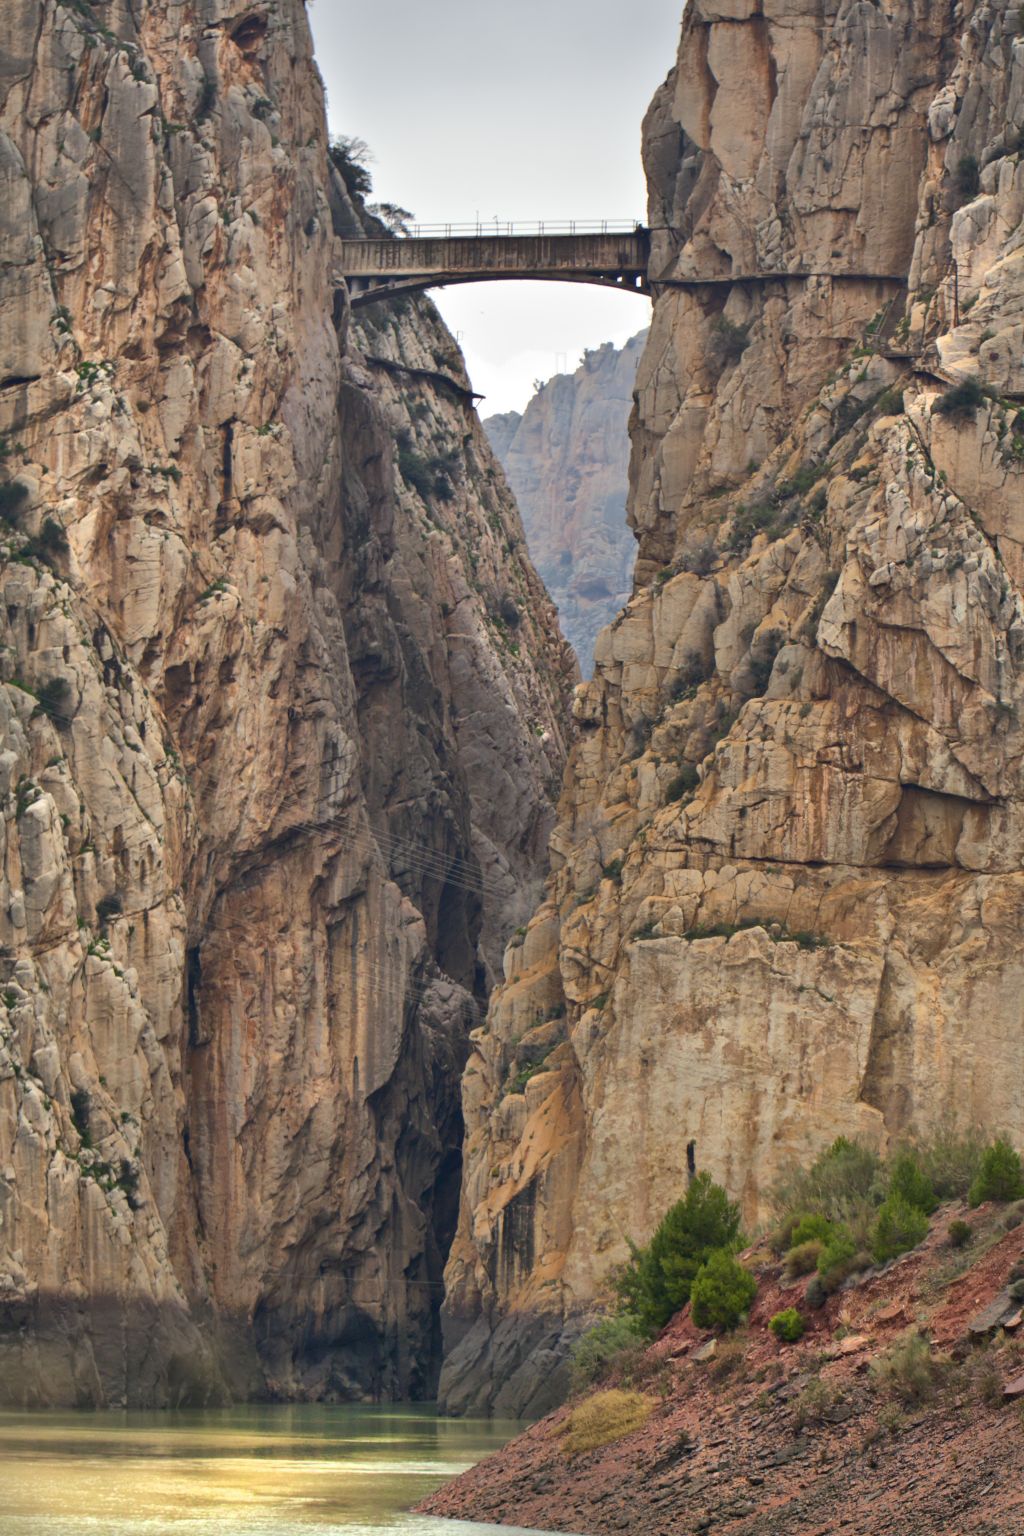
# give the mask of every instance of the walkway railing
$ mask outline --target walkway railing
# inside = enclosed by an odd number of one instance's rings
[[[470,223],[450,223],[424,224],[404,222],[395,229],[399,238],[437,238],[492,237],[603,234],[633,234],[646,227],[636,219],[616,220],[587,220],[518,222],[509,222],[493,219]],[[380,236],[366,235],[345,238],[376,239]]]

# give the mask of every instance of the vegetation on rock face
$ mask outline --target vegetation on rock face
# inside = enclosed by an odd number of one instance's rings
[[[796,1308],[790,1307],[775,1314],[769,1322],[769,1329],[781,1342],[790,1343],[798,1342],[803,1336],[806,1330],[806,1323],[801,1313]]]
[[[955,421],[973,420],[979,408],[988,397],[985,387],[977,377],[971,376],[958,385],[951,387],[934,405],[934,411]]]
[[[696,1275],[691,1292],[691,1316],[697,1327],[718,1328],[728,1331],[735,1329],[754,1301],[757,1291],[757,1283],[753,1275],[738,1262],[728,1250],[720,1249],[712,1253]]]
[[[570,1351],[570,1368],[573,1387],[578,1389],[595,1384],[606,1377],[611,1371],[644,1346],[647,1336],[637,1318],[625,1312],[604,1318],[580,1337]]]
[[[631,1260],[617,1277],[616,1286],[624,1310],[634,1315],[649,1334],[659,1330],[689,1299],[697,1273],[717,1249],[732,1251],[739,1245],[740,1208],[729,1200],[725,1190],[704,1171],[694,1178],[685,1197],[668,1210],[646,1248],[634,1247]]]
[[[562,1432],[562,1447],[564,1454],[571,1457],[615,1442],[641,1428],[651,1414],[654,1405],[650,1399],[637,1392],[612,1389],[589,1397],[572,1410]]]
[[[931,1401],[948,1374],[948,1362],[934,1355],[930,1343],[919,1332],[909,1332],[883,1356],[871,1363],[870,1370],[873,1384],[887,1394],[896,1398],[905,1405],[919,1405]]]
[[[361,138],[343,135],[332,138],[329,150],[330,159],[340,175],[350,196],[361,200],[372,192],[372,176],[366,164],[372,157],[368,147]]]
[[[879,1210],[872,1239],[872,1255],[877,1263],[884,1263],[918,1246],[927,1235],[929,1227],[928,1216],[922,1209],[910,1204],[901,1194],[893,1193],[888,1197]]]
[[[1003,1139],[998,1139],[983,1151],[976,1176],[971,1185],[969,1193],[970,1206],[977,1206],[986,1201],[1009,1202],[1024,1198],[1024,1172],[1020,1155]]]

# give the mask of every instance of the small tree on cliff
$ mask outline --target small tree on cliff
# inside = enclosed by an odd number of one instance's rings
[[[646,1248],[633,1247],[631,1261],[618,1276],[616,1287],[623,1309],[634,1314],[647,1333],[656,1333],[690,1298],[694,1278],[715,1250],[734,1250],[739,1243],[740,1217],[739,1207],[728,1199],[726,1192],[705,1171],[694,1178],[684,1199],[672,1206],[663,1218]]]

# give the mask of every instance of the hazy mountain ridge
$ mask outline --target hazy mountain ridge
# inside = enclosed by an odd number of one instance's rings
[[[636,544],[626,522],[629,455],[628,427],[637,368],[647,332],[643,332],[620,349],[608,344],[587,352],[575,374],[556,375],[541,386],[522,414],[512,412],[485,419],[484,427],[515,494],[534,561],[558,609],[562,628],[577,654],[584,677],[592,673],[594,644],[601,629],[613,618],[629,595]]]

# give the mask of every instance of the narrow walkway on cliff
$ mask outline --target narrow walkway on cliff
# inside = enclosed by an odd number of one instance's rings
[[[818,277],[836,280],[877,280],[905,286],[905,274],[851,271],[838,268],[826,271],[786,270],[743,273],[715,271],[679,275],[674,269],[672,251],[664,277],[652,272],[652,230],[638,224],[603,221],[591,223],[515,225],[415,225],[409,234],[341,240],[338,278],[347,285],[354,308],[388,297],[457,284],[504,280],[559,281],[594,284],[648,296],[661,287],[702,287],[766,281],[803,281]],[[673,230],[662,230],[671,242]]]

